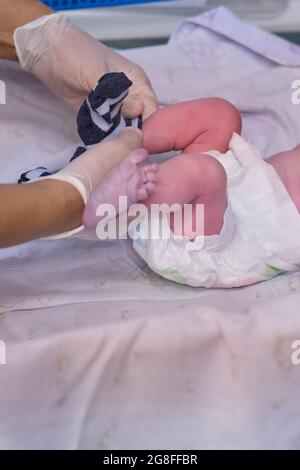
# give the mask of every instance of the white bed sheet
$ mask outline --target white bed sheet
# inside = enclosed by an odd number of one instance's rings
[[[104,242],[74,238],[60,241],[38,241],[0,251],[0,339],[7,343],[7,365],[0,365],[0,449],[104,449],[171,448],[175,449],[236,448],[300,448],[300,409],[299,402],[300,368],[291,363],[291,342],[300,338],[300,277],[298,273],[280,276],[272,280],[245,288],[226,290],[195,289],[169,282],[152,273],[135,254],[129,241]],[[243,23],[224,7],[181,24],[168,45],[125,51],[125,55],[143,66],[149,75],[162,104],[208,96],[219,96],[230,99],[242,112],[244,125],[243,134],[268,155],[291,147],[300,142],[300,107],[291,103],[292,81],[300,78],[300,48]],[[14,182],[21,172],[40,164],[53,168],[67,161],[72,148],[78,143],[74,115],[45,90],[42,85],[14,64],[0,61],[0,78],[7,84],[7,105],[0,105],[0,128],[1,182]]]

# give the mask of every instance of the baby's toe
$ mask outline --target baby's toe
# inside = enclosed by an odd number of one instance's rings
[[[148,191],[147,191],[146,187],[142,187],[137,190],[137,199],[138,201],[142,201],[146,199],[147,199],[148,195]]]
[[[156,184],[153,182],[147,182],[144,186],[146,189],[148,193],[154,192],[152,191],[156,188]]]
[[[140,148],[130,153],[128,157],[135,165],[137,165],[141,163],[148,158],[149,154],[149,153],[146,149],[142,148]]]
[[[144,169],[145,172],[152,172],[157,173],[159,171],[160,165],[156,163],[152,164],[144,165],[143,169]]]
[[[158,177],[157,173],[148,172],[145,176],[144,174],[144,180],[143,178],[144,183],[152,182],[156,182],[158,178]]]
[[[155,165],[148,165],[142,168],[143,174],[143,182],[145,183],[149,181],[157,181],[159,165],[153,164]]]

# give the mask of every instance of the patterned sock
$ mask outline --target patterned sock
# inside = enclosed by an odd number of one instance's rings
[[[142,116],[134,119],[124,118],[121,113],[121,107],[124,100],[128,94],[128,90],[132,83],[124,73],[114,73],[104,74],[99,80],[97,84],[81,107],[78,113],[77,120],[78,133],[84,145],[77,148],[70,161],[72,161],[84,153],[90,147],[106,139],[111,139],[117,136],[123,127],[129,127],[142,128]],[[52,172],[44,167],[39,167],[21,174],[18,183],[21,184],[43,176],[48,176],[55,173],[60,170]]]

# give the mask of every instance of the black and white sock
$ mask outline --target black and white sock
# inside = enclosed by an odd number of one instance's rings
[[[134,119],[125,119],[121,113],[121,107],[124,100],[128,95],[128,91],[132,83],[123,72],[119,73],[114,72],[105,74],[100,78],[96,87],[90,94],[79,110],[77,117],[77,122],[78,132],[84,145],[77,148],[70,161],[78,157],[90,147],[106,139],[111,139],[117,136],[122,128],[129,127],[142,128],[142,115]],[[21,184],[43,176],[48,176],[55,173],[43,167],[39,167],[21,174],[18,183]]]

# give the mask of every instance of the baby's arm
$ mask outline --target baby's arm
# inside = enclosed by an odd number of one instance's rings
[[[143,146],[151,153],[160,153],[175,150],[182,150],[186,153],[199,153],[208,151],[213,149],[222,152],[227,151],[229,142],[232,136],[233,132],[240,134],[241,130],[241,119],[239,111],[228,101],[220,98],[208,98],[179,103],[160,109],[148,118],[143,125]]]

